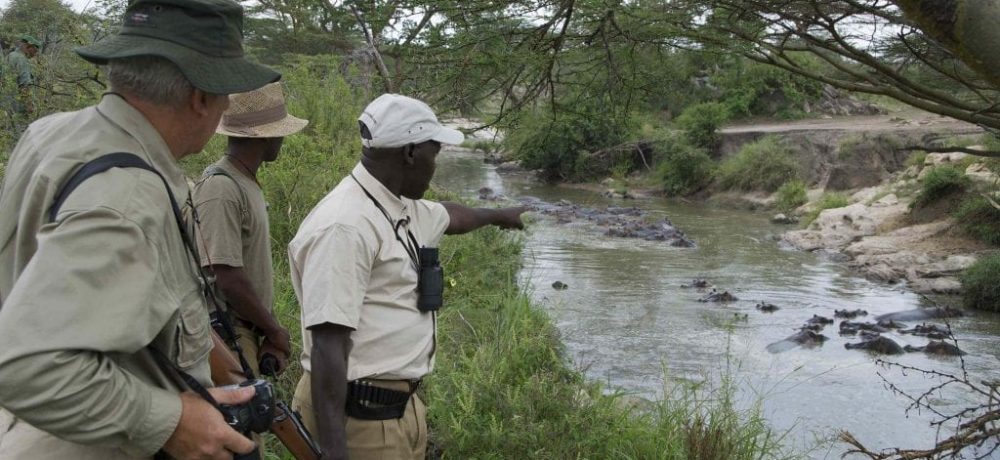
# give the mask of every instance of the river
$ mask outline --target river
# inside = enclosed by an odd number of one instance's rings
[[[814,313],[832,318],[835,309],[865,309],[871,314],[857,321],[872,320],[873,315],[921,307],[922,299],[901,285],[878,284],[850,274],[843,265],[814,254],[782,249],[773,237],[789,228],[770,224],[767,215],[660,199],[632,200],[609,199],[590,191],[542,184],[523,174],[500,174],[478,154],[448,149],[439,156],[435,185],[473,199],[483,185],[512,198],[530,195],[551,202],[563,199],[590,207],[637,206],[657,217],[666,217],[698,244],[696,248],[674,248],[657,242],[607,237],[592,226],[559,224],[553,219],[535,215],[525,236],[524,265],[520,279],[535,301],[549,313],[558,327],[571,359],[589,378],[646,398],[662,397],[666,378],[716,382],[723,374],[735,379],[743,408],[759,402],[765,417],[775,430],[786,435],[787,445],[813,459],[838,459],[847,445],[831,441],[839,430],[848,430],[870,448],[931,447],[939,434],[928,411],[906,411],[909,400],[888,390],[879,373],[900,389],[916,397],[940,381],[875,364],[875,358],[862,351],[844,349],[844,343],[860,339],[838,335],[835,323],[822,332],[830,339],[821,347],[770,354],[765,347],[792,334]],[[1000,317],[990,314],[972,313],[951,323],[965,355],[964,367],[976,380],[1000,378]],[[910,353],[888,359],[909,366],[951,373],[960,373],[963,359],[932,358],[920,353]],[[679,287],[697,277],[706,278],[719,288],[735,294],[740,300],[726,305],[696,302],[705,293]],[[958,410],[971,401],[967,392],[945,389],[932,399],[939,411]],[[925,338],[889,333],[899,344],[925,345]],[[780,310],[766,314],[753,308],[759,300],[780,306]],[[551,286],[557,280],[570,286],[560,291]],[[736,319],[735,313],[747,314],[747,319]]]

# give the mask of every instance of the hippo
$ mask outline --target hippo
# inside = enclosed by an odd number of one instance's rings
[[[873,339],[857,343],[845,343],[845,349],[862,349],[872,353],[896,355],[904,353],[904,349],[892,339],[879,335]]]
[[[719,292],[715,289],[712,289],[712,291],[702,298],[698,299],[699,302],[730,302],[738,300],[735,296],[731,294],[727,291]]]
[[[699,278],[694,278],[690,284],[682,284],[681,287],[684,288],[706,288],[711,287],[710,282],[705,279]]]
[[[959,317],[963,316],[963,311],[949,307],[935,307],[933,308],[920,308],[912,310],[908,310],[880,315],[875,318],[878,321],[886,320],[901,321],[918,321],[930,319]]]
[[[835,318],[853,319],[859,316],[867,316],[868,312],[864,310],[859,309],[851,310],[843,309],[845,310],[835,310],[834,315]]]
[[[911,329],[901,330],[898,332],[905,334],[911,334],[921,336],[925,336],[931,339],[941,340],[952,336],[951,332],[946,328],[933,324],[924,323],[916,326]]]
[[[566,284],[558,280],[552,283],[552,287],[557,290],[564,290],[570,287]]]
[[[889,329],[903,329],[907,327],[905,324],[897,322],[891,319],[881,320],[877,321],[877,325]]]
[[[801,346],[807,348],[811,348],[822,345],[828,339],[826,336],[810,330],[802,330],[780,341],[769,344],[766,348],[769,353],[778,353],[787,351],[797,346]]]
[[[917,352],[921,351],[929,355],[948,356],[959,356],[967,354],[954,344],[939,340],[935,340],[922,347],[907,346],[903,348],[908,352]]]
[[[478,199],[486,201],[497,201],[505,198],[502,194],[497,194],[494,190],[489,187],[483,187],[478,190]]]
[[[831,324],[835,321],[832,319],[817,315],[814,314],[813,317],[807,320],[806,324],[810,325],[817,324],[822,325]]]
[[[854,335],[861,331],[867,331],[879,333],[888,332],[888,329],[875,323],[854,322],[845,320],[840,323],[839,330],[841,335]]]
[[[760,311],[767,313],[772,313],[780,309],[779,307],[773,304],[763,302],[756,304],[755,308]]]
[[[815,332],[821,332],[825,325],[816,323],[817,324],[805,324],[798,329],[801,330],[807,330]]]

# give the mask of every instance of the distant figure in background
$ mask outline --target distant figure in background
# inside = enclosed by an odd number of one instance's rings
[[[17,86],[17,94],[14,109],[17,113],[32,114],[35,110],[33,99],[33,93],[31,88],[35,81],[30,59],[35,57],[41,47],[41,42],[30,35],[22,35],[15,43],[15,48],[6,57],[7,71],[11,73],[11,77]]]

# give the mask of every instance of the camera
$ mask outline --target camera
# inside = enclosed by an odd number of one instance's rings
[[[269,429],[275,416],[275,404],[274,391],[270,382],[259,379],[245,381],[234,387],[244,387],[253,386],[256,390],[255,394],[249,402],[238,405],[232,405],[220,404],[220,409],[227,423],[235,430],[243,434],[256,433],[263,433]]]
[[[417,308],[422,312],[437,311],[442,306],[443,302],[444,279],[443,270],[439,262],[439,252],[438,248],[421,247],[418,251],[419,256],[420,268],[418,276],[418,295]]]

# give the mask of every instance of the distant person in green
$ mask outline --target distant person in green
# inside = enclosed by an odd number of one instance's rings
[[[29,35],[23,35],[15,43],[15,48],[6,57],[7,70],[11,73],[13,79],[17,86],[17,102],[14,109],[19,113],[30,114],[34,112],[33,97],[31,87],[35,82],[30,59],[36,56],[41,45],[40,41]]]

